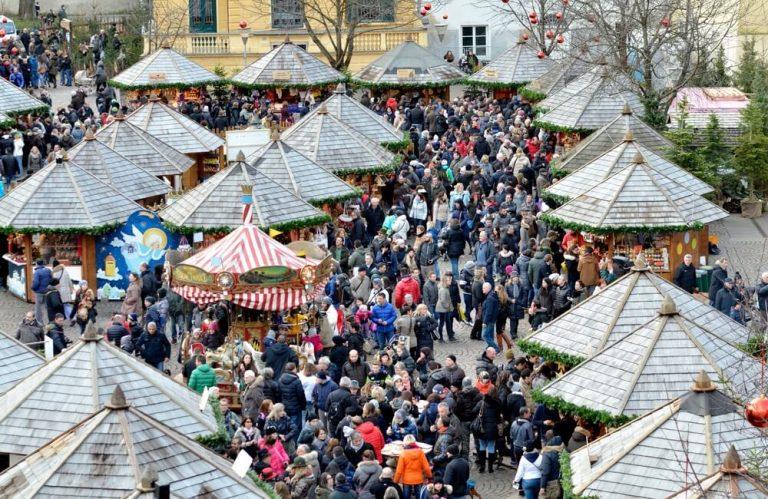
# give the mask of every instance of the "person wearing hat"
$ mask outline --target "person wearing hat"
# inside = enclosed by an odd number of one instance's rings
[[[292,497],[301,498],[308,497],[309,493],[316,484],[316,480],[312,468],[308,465],[303,457],[296,457],[293,462],[288,468],[290,475],[288,485],[290,489]]]
[[[269,426],[264,428],[264,435],[258,441],[258,445],[259,449],[264,449],[268,451],[270,456],[270,465],[272,469],[278,476],[283,474],[289,461],[289,457],[284,448],[278,436],[277,428],[273,426]]]
[[[728,277],[723,280],[723,287],[717,292],[714,307],[725,315],[738,317],[741,314],[733,314],[734,310],[738,311],[743,300],[742,294],[735,288],[733,278]]]
[[[329,499],[357,499],[357,494],[352,489],[352,485],[345,474],[339,471],[335,476],[333,492],[329,495]]]
[[[468,482],[470,478],[470,465],[466,458],[461,455],[459,446],[455,444],[450,444],[446,451],[446,455],[449,460],[443,475],[443,482],[452,487],[452,498],[461,499],[467,497],[469,490]]]

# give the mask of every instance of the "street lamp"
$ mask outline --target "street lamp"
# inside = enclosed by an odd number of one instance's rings
[[[242,41],[243,47],[243,67],[246,68],[247,58],[247,43],[250,36],[250,29],[248,28],[248,24],[246,20],[241,20],[239,24],[240,28],[240,33]]]

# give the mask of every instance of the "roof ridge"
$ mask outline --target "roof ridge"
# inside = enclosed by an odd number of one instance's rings
[[[70,165],[68,160],[59,164],[65,169],[65,172],[70,179],[72,185],[72,189],[75,193],[83,207],[83,212],[89,220],[92,227],[97,225],[94,221],[94,217],[86,203],[81,189],[79,184],[70,170],[73,165],[86,173],[90,173],[74,164]],[[57,163],[56,168],[60,165]]]
[[[660,337],[666,326],[668,320],[670,316],[658,316],[653,320],[658,320],[659,324],[647,348],[640,361],[636,370],[632,375],[632,378],[623,399],[620,404],[619,409],[620,413],[623,413],[630,399],[634,389],[639,379],[645,370],[648,361],[654,351]],[[643,325],[635,331],[637,331],[647,326]]]

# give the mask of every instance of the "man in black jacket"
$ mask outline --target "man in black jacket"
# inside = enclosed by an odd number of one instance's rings
[[[403,497],[403,492],[401,486],[393,481],[394,472],[393,472],[392,468],[386,467],[382,471],[379,477],[378,482],[373,485],[370,490],[376,499],[383,499],[387,489],[391,487],[397,491],[398,495],[397,497]]]
[[[727,258],[724,258],[716,260],[711,278],[710,286],[708,291],[709,303],[712,307],[714,305],[717,293],[723,286],[725,280],[728,276],[727,268],[728,264]]]
[[[280,376],[278,383],[280,390],[282,403],[284,404],[286,413],[294,422],[297,429],[301,429],[303,425],[302,413],[306,408],[307,403],[303,387],[301,381],[296,373],[296,364],[292,362],[285,363],[284,373]]]
[[[366,228],[369,239],[375,237],[379,230],[382,228],[385,217],[385,213],[379,204],[379,197],[372,197],[368,205],[363,213],[363,218],[365,219],[367,226]]]
[[[46,328],[47,331],[46,336],[53,341],[53,351],[54,355],[57,355],[63,351],[71,341],[66,337],[63,329],[64,321],[64,315],[60,313],[55,316],[53,323],[49,324]]]
[[[165,363],[169,360],[171,352],[171,346],[165,334],[158,333],[156,322],[149,322],[144,333],[143,332],[138,341],[137,348],[142,358],[149,364],[163,372]]]
[[[347,377],[342,377],[339,383],[339,388],[331,393],[326,400],[326,406],[320,409],[324,410],[327,414],[328,418],[328,434],[333,436],[340,421],[344,418],[347,408],[358,404],[350,389],[351,385],[351,380]]]
[[[676,271],[674,277],[674,283],[689,293],[693,294],[697,291],[696,284],[696,269],[693,264],[693,258],[691,254],[686,254],[684,257],[684,261],[680,265]]]
[[[108,327],[106,332],[108,340],[112,342],[117,346],[120,346],[120,341],[122,337],[129,334],[123,324],[123,317],[119,314],[115,314],[112,320],[112,324]]]
[[[267,366],[273,369],[275,379],[280,379],[285,365],[290,362],[298,363],[298,359],[296,354],[286,343],[286,338],[284,334],[280,334],[277,338],[276,343],[270,346],[266,351],[264,355],[264,361]]]
[[[470,466],[467,460],[460,455],[459,446],[455,444],[452,444],[447,447],[446,454],[450,460],[446,466],[443,478],[443,482],[452,487],[452,497],[462,498],[468,495],[468,481],[470,477]]]
[[[148,296],[155,297],[158,286],[153,273],[151,272],[147,263],[143,263],[139,266],[142,285],[141,292],[142,304]]]
[[[470,425],[477,415],[475,410],[483,396],[478,389],[473,386],[472,381],[469,377],[465,377],[462,381],[461,391],[456,396],[456,404],[454,413],[458,418],[462,425],[461,440],[461,455],[465,458],[469,456],[470,444]]]

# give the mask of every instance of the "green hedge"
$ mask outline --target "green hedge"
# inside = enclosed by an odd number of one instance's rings
[[[452,85],[456,85],[465,84],[465,78],[460,78],[452,79],[441,82],[382,82],[378,83],[370,82],[353,78],[347,82],[352,86],[377,90],[400,89],[410,89],[414,90],[421,89],[441,89],[450,87]]]
[[[381,143],[381,145],[390,151],[396,153],[400,152],[404,149],[407,148],[410,143],[410,135],[407,131],[403,133],[403,139],[399,141],[394,141]]]
[[[535,101],[540,101],[546,98],[547,96],[546,94],[529,89],[527,86],[523,86],[523,87],[519,89],[519,94],[524,97],[530,101],[537,102]]]
[[[573,493],[573,484],[572,471],[570,463],[570,454],[567,450],[560,453],[559,461],[560,459],[561,482],[563,493],[563,499],[599,499],[598,496],[586,496],[578,495]]]
[[[88,228],[48,228],[40,226],[36,227],[26,227],[20,228],[11,226],[5,227],[0,227],[0,234],[9,234],[13,233],[28,234],[56,234],[79,235],[101,235],[109,232],[124,224],[120,222],[118,223],[107,224]]]
[[[517,346],[523,351],[529,354],[537,355],[548,361],[554,361],[562,364],[569,368],[577,365],[584,361],[585,359],[581,357],[563,353],[547,347],[545,347],[533,341],[522,339],[517,341]]]
[[[534,127],[540,128],[548,131],[555,132],[575,133],[584,134],[589,134],[595,130],[591,129],[573,127],[557,125],[553,123],[537,119],[535,119],[532,123]]]
[[[482,88],[488,90],[509,90],[513,89],[517,91],[519,89],[529,82],[492,82],[474,79],[469,77],[464,80],[464,84],[468,86]]]
[[[107,82],[110,87],[130,91],[164,89],[173,89],[182,90],[192,88],[203,88],[210,85],[216,85],[227,84],[227,80],[206,80],[189,82],[167,83],[157,82],[159,83],[135,85],[124,84],[112,79]]]
[[[613,415],[606,411],[596,410],[574,404],[566,401],[561,398],[544,394],[541,389],[533,390],[532,396],[535,401],[551,409],[557,410],[567,414],[575,415],[594,423],[599,423],[611,427],[619,427],[636,418],[622,415]]]

